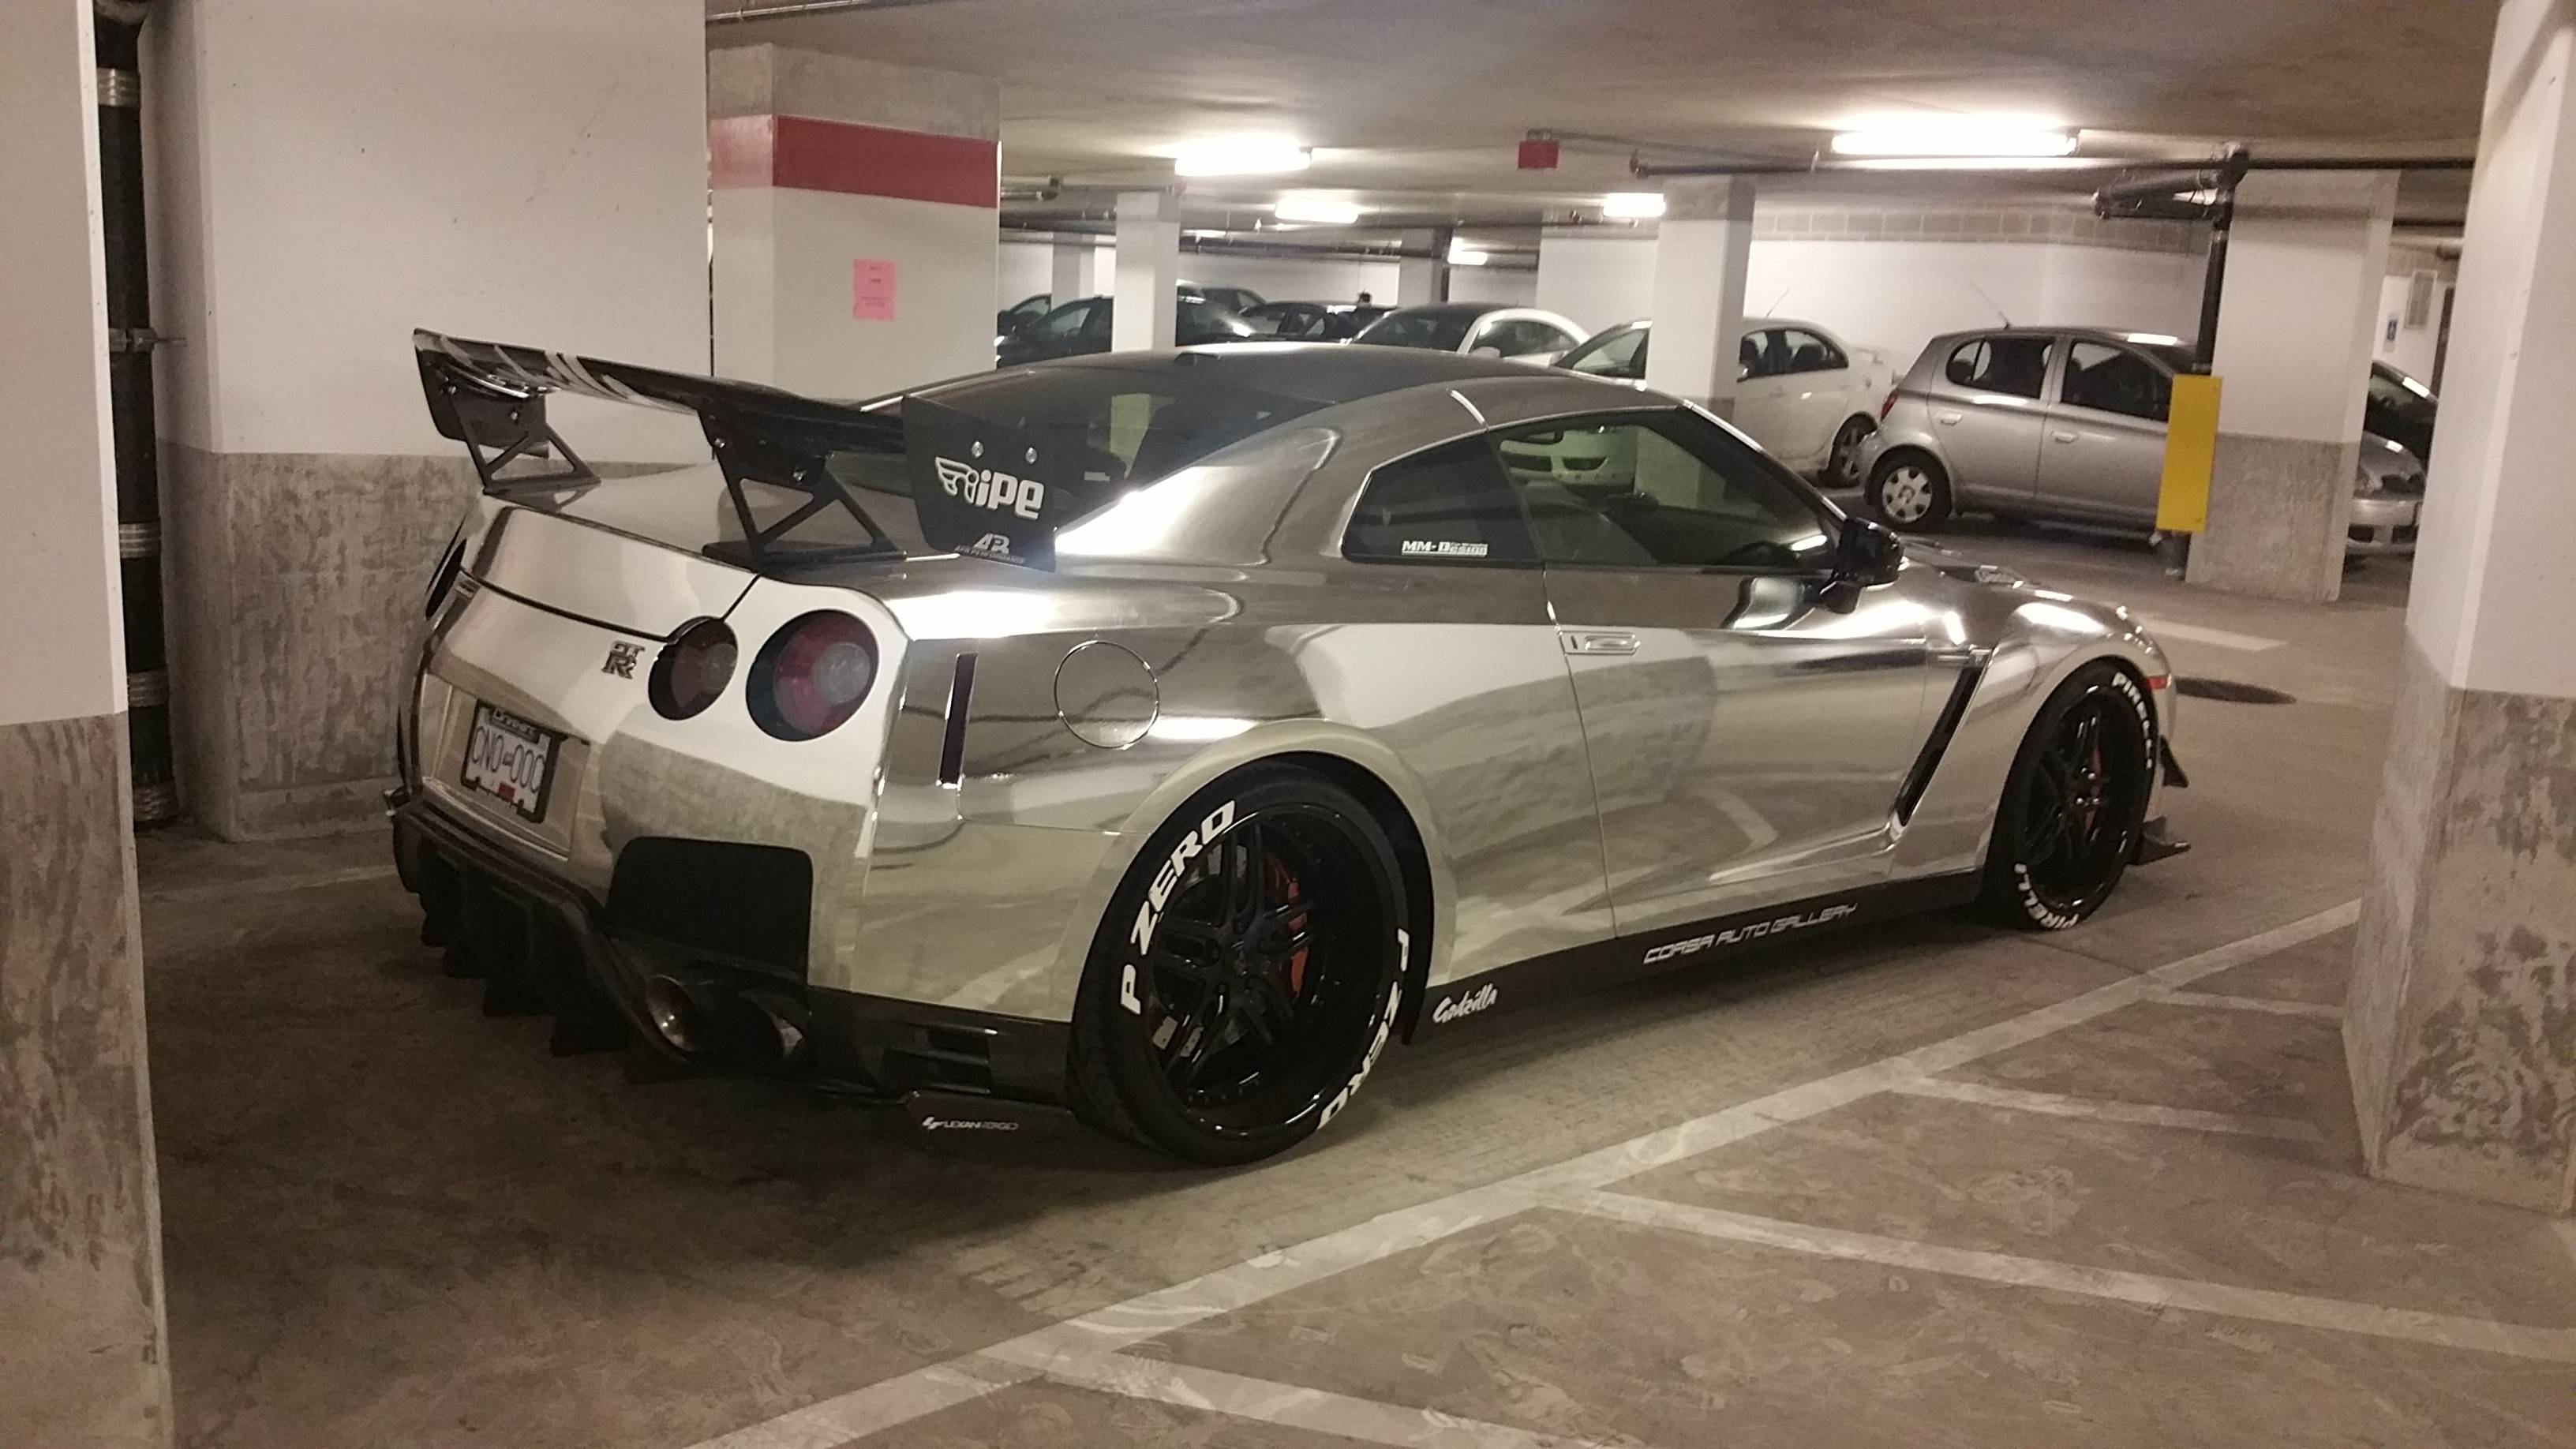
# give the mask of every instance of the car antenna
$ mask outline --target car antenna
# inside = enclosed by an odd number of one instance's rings
[[[2007,313],[1979,286],[1972,281],[1968,284],[1987,305],[1996,312],[2005,327],[2010,328],[2015,325]]]
[[[1784,287],[1781,293],[1776,297],[1772,307],[1761,315],[1770,316],[1777,316],[1781,305],[1794,287],[1794,283],[1789,286]]]

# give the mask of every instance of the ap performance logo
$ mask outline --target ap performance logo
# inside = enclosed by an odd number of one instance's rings
[[[924,537],[934,548],[1040,569],[1053,569],[1055,530],[1074,515],[1088,460],[1085,450],[1033,432],[978,417],[917,397],[906,397],[902,404],[908,478]]]

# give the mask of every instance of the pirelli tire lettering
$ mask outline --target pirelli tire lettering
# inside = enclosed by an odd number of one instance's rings
[[[1390,1038],[1401,1009],[1404,988],[1401,964],[1409,958],[1409,936],[1400,928],[1395,934],[1395,946],[1399,968],[1396,981],[1391,987],[1368,1047],[1355,1072],[1325,1105],[1318,1119],[1317,1130],[1329,1124],[1348,1104],[1368,1077]]]
[[[1216,807],[1179,841],[1157,872],[1138,911],[1128,940],[1134,956],[1122,968],[1119,997],[1122,1008],[1141,1017],[1144,1008],[1138,988],[1138,969],[1149,951],[1164,910],[1192,862],[1235,823],[1238,803],[1230,800]]]
[[[1718,948],[1743,944],[1768,937],[1787,934],[1838,921],[1855,913],[1859,909],[1855,903],[1840,903],[1803,913],[1732,927],[1653,947],[1644,952],[1641,964],[1651,966]]]

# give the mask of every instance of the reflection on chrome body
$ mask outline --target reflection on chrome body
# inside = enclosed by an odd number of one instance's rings
[[[481,498],[464,540],[470,581],[445,603],[417,690],[416,787],[441,812],[602,900],[623,845],[645,835],[788,846],[814,863],[807,979],[832,990],[1063,1022],[1111,894],[1143,843],[1192,793],[1241,765],[1289,757],[1320,764],[1401,811],[1430,899],[1428,983],[1442,987],[1510,964],[1714,915],[1977,865],[2013,752],[2047,691],[2085,661],[2109,656],[2158,677],[2163,656],[2125,612],[2014,583],[1978,582],[1963,563],[1920,549],[1890,581],[1833,598],[1820,579],[1757,574],[1489,567],[1345,560],[1342,533],[1371,469],[1436,444],[1538,419],[1675,405],[1641,389],[1561,374],[1483,371],[1320,408],[1126,496],[1060,532],[1052,575],[949,554],[855,562],[760,577],[652,541],[666,519],[722,517],[712,467],[619,481],[560,499]],[[738,701],[674,722],[599,663],[613,641],[641,641],[645,659],[689,621],[720,616],[750,652],[790,620],[824,607],[855,615],[875,636],[879,679],[854,721],[819,739],[788,746],[763,734]],[[475,702],[507,709],[568,737],[545,819],[527,823],[457,783]],[[1962,667],[1984,674],[1919,806],[1901,822],[1892,805]],[[870,496],[869,507],[900,532],[909,503]]]

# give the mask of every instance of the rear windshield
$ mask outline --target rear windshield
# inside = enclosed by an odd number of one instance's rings
[[[1354,340],[1361,343],[1410,347],[1441,351],[1456,351],[1463,342],[1474,319],[1473,315],[1426,311],[1402,311],[1388,315],[1361,332]]]
[[[1074,510],[1062,515],[1068,523],[1130,491],[1178,472],[1216,451],[1322,406],[1319,402],[1213,383],[1167,364],[1139,370],[1097,365],[1044,366],[994,373],[922,391],[921,395],[949,407],[1079,448],[1090,460]],[[832,455],[831,472],[858,492],[867,513],[908,553],[926,548],[911,504],[912,482],[901,452],[853,452]],[[815,514],[786,536],[801,544],[857,542],[865,535],[847,514],[833,508]],[[753,487],[754,516],[764,525],[791,514],[806,499],[792,490]],[[874,404],[869,410],[901,416],[901,397]]]

